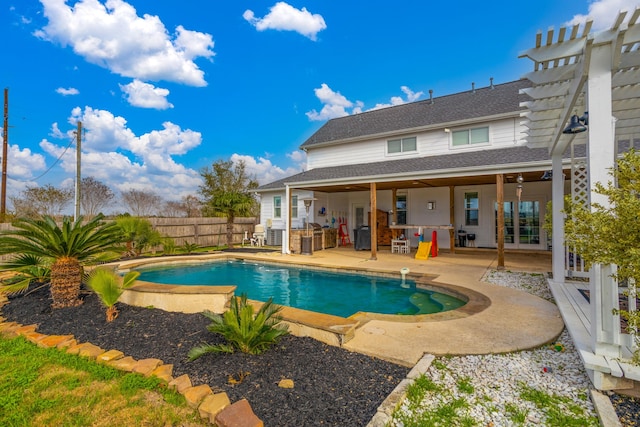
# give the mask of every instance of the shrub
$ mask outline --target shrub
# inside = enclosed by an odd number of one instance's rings
[[[247,295],[243,293],[240,297],[232,299],[230,309],[221,315],[208,311],[203,312],[203,315],[211,320],[211,324],[207,327],[209,331],[223,336],[228,343],[216,345],[206,344],[191,349],[188,355],[190,360],[194,360],[203,355],[210,352],[218,353],[223,352],[231,353],[236,349],[248,354],[259,354],[267,350],[271,345],[276,343],[280,338],[288,333],[287,325],[281,324],[281,318],[278,314],[283,307],[273,304],[271,297],[254,315],[254,307],[247,302]]]

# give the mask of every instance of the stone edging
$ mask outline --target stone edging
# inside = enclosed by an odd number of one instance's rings
[[[37,324],[23,326],[15,322],[7,322],[5,318],[0,315],[0,335],[9,338],[21,336],[40,347],[45,348],[57,348],[70,354],[74,354],[91,359],[123,371],[141,374],[148,377],[153,375],[166,382],[169,388],[183,395],[189,407],[197,409],[201,418],[206,419],[213,425],[220,427],[244,426],[263,427],[265,423],[256,416],[247,400],[242,399],[232,404],[225,392],[214,393],[208,384],[193,386],[187,373],[176,378],[172,376],[173,364],[164,364],[162,360],[153,358],[136,360],[115,349],[107,351],[91,343],[78,343],[73,335],[47,335],[36,332]],[[0,293],[0,308],[8,302],[8,298]]]

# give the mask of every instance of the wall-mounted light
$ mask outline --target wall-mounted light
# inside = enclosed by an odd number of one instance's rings
[[[450,133],[452,131],[448,128],[444,128],[444,132],[446,133]]]
[[[523,191],[523,185],[524,179],[521,174],[519,174],[516,180],[517,181],[516,192],[518,199],[519,203],[521,199],[522,189]]]
[[[571,116],[569,125],[563,130],[563,134],[574,134],[583,132],[587,130],[588,118],[588,112],[585,112],[583,116],[579,117],[576,115]]]

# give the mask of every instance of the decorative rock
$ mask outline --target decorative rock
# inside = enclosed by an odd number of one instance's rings
[[[133,366],[132,372],[140,373],[145,376],[150,376],[152,371],[162,364],[162,360],[153,358],[149,358],[147,359],[140,360]]]
[[[72,338],[66,341],[63,341],[56,345],[56,348],[61,349],[69,348],[78,344],[75,338]]]
[[[117,359],[107,363],[109,365],[117,369],[125,371],[132,372],[132,370],[134,366],[137,362],[136,360],[129,356],[119,359]]]
[[[166,365],[161,365],[156,368],[151,374],[168,383],[174,378],[172,377],[173,371],[173,365],[171,364],[164,364]]]
[[[26,334],[24,336],[27,340],[35,344],[36,344],[47,336],[45,335],[34,331]]]
[[[197,408],[204,398],[208,395],[214,394],[209,385],[204,384],[193,387],[190,387],[185,389],[182,393],[186,400],[188,405],[192,408]]]
[[[242,399],[224,408],[215,418],[215,424],[219,427],[264,427],[264,422],[257,417],[246,399]]]
[[[22,326],[18,327],[13,331],[18,335],[24,336],[25,335],[32,332],[35,332],[37,325],[33,324],[32,325]]]
[[[279,381],[278,386],[281,388],[289,389],[293,389],[294,387],[294,381],[290,379],[283,379]]]
[[[38,347],[48,348],[59,347],[60,344],[73,340],[73,335],[52,335],[48,336],[37,342]]]
[[[88,357],[94,359],[105,352],[105,350],[93,344],[89,343],[84,343],[77,347],[79,348],[78,355],[84,357]]]
[[[168,385],[169,389],[175,390],[180,393],[181,393],[186,389],[189,387],[193,387],[190,379],[187,374],[185,374],[178,377],[176,378],[171,381],[170,381]]]
[[[113,349],[103,353],[96,357],[96,361],[104,363],[120,359],[124,357],[124,353],[118,350]]]
[[[224,392],[206,395],[202,402],[198,408],[199,413],[202,418],[207,418],[211,423],[215,423],[215,417],[225,408],[231,404],[228,395]]]

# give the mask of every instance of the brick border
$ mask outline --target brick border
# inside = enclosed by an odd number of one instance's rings
[[[184,396],[189,407],[197,410],[201,418],[207,420],[213,425],[220,427],[244,426],[251,427],[263,427],[264,423],[254,413],[248,401],[244,399],[231,403],[228,395],[224,392],[216,393],[206,384],[194,386],[187,374],[174,378],[172,364],[164,364],[162,360],[153,358],[136,360],[115,349],[105,350],[89,342],[83,343],[77,342],[73,335],[47,335],[36,332],[37,325],[24,325],[14,322],[8,322],[5,317],[0,316],[0,335],[7,338],[13,338],[21,336],[38,346],[44,348],[56,348],[62,351],[91,359],[123,371],[135,373],[148,377],[155,376],[168,384],[168,388],[176,391]],[[9,302],[6,295],[0,293],[0,309]]]

